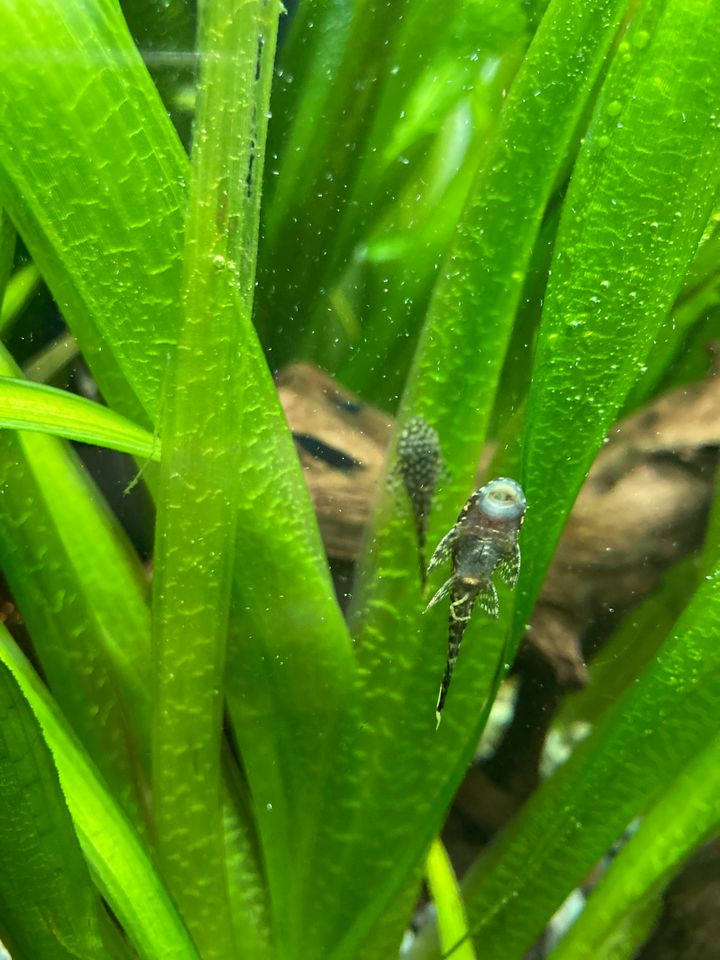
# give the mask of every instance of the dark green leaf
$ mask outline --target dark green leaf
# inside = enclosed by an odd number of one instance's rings
[[[77,841],[52,760],[33,714],[7,668],[0,663],[0,938],[11,952],[14,960],[70,960],[81,956],[85,960],[99,960],[103,956],[98,913],[100,902],[93,887]]]

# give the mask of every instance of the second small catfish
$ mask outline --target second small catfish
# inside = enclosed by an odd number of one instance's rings
[[[434,496],[439,482],[448,472],[442,457],[438,433],[421,417],[414,417],[409,420],[399,435],[397,454],[397,463],[391,477],[391,488],[397,480],[401,480],[412,509],[417,541],[421,586],[425,586],[426,573],[425,566],[425,547],[427,528]]]
[[[497,478],[472,494],[463,507],[454,526],[439,543],[429,563],[428,574],[447,559],[451,559],[451,576],[439,589],[428,604],[428,610],[445,596],[450,595],[448,654],[436,709],[437,725],[440,720],[462,639],[476,602],[490,617],[497,619],[499,611],[497,594],[492,578],[496,570],[510,588],[516,585],[520,569],[520,553],[518,538],[526,510],[526,500],[520,485],[512,479]]]

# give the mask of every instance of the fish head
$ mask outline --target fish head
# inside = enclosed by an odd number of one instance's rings
[[[491,520],[523,521],[527,503],[522,487],[515,481],[509,478],[499,478],[489,482],[474,494],[476,506]]]

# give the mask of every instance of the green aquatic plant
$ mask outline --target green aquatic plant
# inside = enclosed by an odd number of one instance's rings
[[[0,0],[0,281],[6,290],[0,325],[0,563],[28,636],[20,645],[0,623],[0,936],[15,960],[138,956],[148,960],[369,960],[396,955],[425,872],[441,917],[410,946],[410,957],[462,956],[518,960],[571,890],[638,815],[647,818],[579,920],[595,957],[629,955],[647,925],[645,905],[720,819],[717,794],[702,780],[716,763],[720,676],[718,555],[709,540],[699,589],[594,720],[592,733],[468,874],[460,892],[435,837],[478,742],[495,688],[516,650],[578,488],[614,420],[696,363],[716,315],[720,141],[720,21],[708,0],[553,0],[549,3],[301,0],[276,55],[279,0],[203,0],[196,11],[190,0]],[[269,369],[296,357],[313,358],[406,424],[419,416],[437,432],[449,470],[427,515],[429,544],[441,539],[471,490],[484,442],[501,438],[497,463],[521,482],[529,504],[517,591],[502,595],[498,623],[476,616],[468,626],[442,725],[436,733],[434,709],[446,648],[446,612],[423,613],[414,525],[383,484],[346,619],[335,598],[312,507]],[[67,438],[136,455],[157,510],[152,595],[139,558]],[[22,377],[38,327],[37,301],[55,304],[68,328],[31,369],[59,370],[68,352],[80,352],[106,405]]]

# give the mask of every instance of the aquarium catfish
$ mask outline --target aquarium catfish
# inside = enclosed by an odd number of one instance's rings
[[[517,584],[520,568],[520,553],[518,538],[526,510],[526,500],[520,485],[512,479],[500,478],[488,483],[472,494],[463,507],[454,526],[440,541],[429,563],[428,574],[449,558],[451,562],[451,576],[434,595],[428,605],[428,610],[446,596],[450,595],[448,654],[436,708],[436,716],[438,727],[464,633],[476,603],[488,616],[497,619],[499,611],[497,594],[492,578],[496,570],[511,589]]]
[[[397,448],[397,461],[390,482],[401,480],[411,506],[417,540],[421,585],[425,585],[426,571],[425,552],[427,528],[433,500],[438,483],[446,470],[442,457],[438,433],[421,416],[409,419],[400,433]]]

